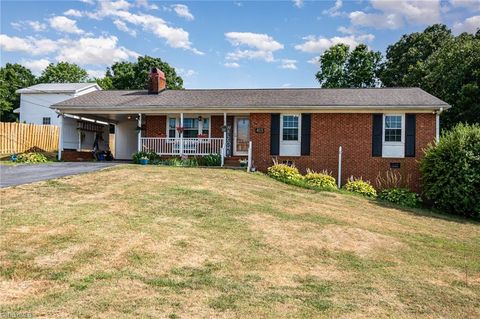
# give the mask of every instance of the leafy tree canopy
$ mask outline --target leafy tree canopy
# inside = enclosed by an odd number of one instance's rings
[[[387,47],[386,54],[386,60],[382,67],[380,74],[380,78],[383,84],[388,87],[403,87],[420,86],[422,82],[422,78],[427,71],[425,63],[427,59],[445,43],[453,39],[451,32],[445,25],[436,24],[427,28],[422,32],[417,32],[404,35],[394,44]]]
[[[148,56],[138,57],[137,62],[117,62],[112,65],[111,70],[111,81],[113,89],[146,89],[148,84],[148,78],[150,69],[156,67],[160,69],[165,73],[167,85],[167,88],[172,89],[183,89],[183,79],[176,74],[175,68],[171,67],[168,63],[161,60],[162,59]]]
[[[458,122],[475,123],[480,123],[480,29],[475,35],[464,33],[456,37],[451,32],[445,25],[436,24],[427,28],[422,32],[418,32],[405,35],[397,42],[387,48],[386,60],[382,66],[380,77],[383,84],[388,87],[419,87],[450,104],[452,108],[442,114],[442,128],[451,128]]]
[[[0,68],[0,117],[1,121],[15,121],[17,117],[13,110],[19,107],[20,103],[20,95],[14,92],[18,89],[30,86],[34,84],[35,78],[31,71],[19,64],[13,64],[7,63],[4,67]]]
[[[321,68],[319,72],[317,72],[316,77],[322,87],[327,88],[362,87],[373,87],[377,85],[378,81],[377,76],[381,58],[380,52],[376,52],[369,50],[367,46],[363,44],[359,45],[351,51],[348,45],[344,44],[337,44],[324,52],[320,58]]]
[[[71,83],[86,82],[88,79],[88,75],[86,71],[77,65],[72,63],[64,62],[60,62],[56,64],[50,63],[41,74],[37,81],[40,83]]]

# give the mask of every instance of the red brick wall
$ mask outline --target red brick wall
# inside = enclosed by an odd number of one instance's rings
[[[166,123],[167,119],[166,116],[162,115],[163,116],[146,116],[145,127],[145,137],[166,137]]]
[[[401,168],[397,170],[405,177],[409,174],[411,178],[410,187],[418,191],[420,187],[420,175],[417,162],[423,155],[422,149],[435,139],[435,114],[416,114],[416,157],[392,159],[377,157],[372,157],[372,114],[334,114],[318,113],[312,114],[311,141],[311,151],[309,156],[291,157],[278,157],[279,161],[290,160],[304,173],[308,168],[318,171],[325,169],[332,171],[333,176],[337,177],[338,158],[338,147],[342,146],[343,150],[342,169],[342,180],[343,184],[351,175],[369,180],[374,184],[378,173],[383,173],[389,169],[391,162],[401,163]],[[265,171],[272,163],[272,157],[270,153],[270,125],[271,115],[263,113],[250,114],[251,124],[251,138],[253,146],[253,155],[254,165],[258,170]],[[264,133],[256,133],[254,129],[259,127],[264,128]]]

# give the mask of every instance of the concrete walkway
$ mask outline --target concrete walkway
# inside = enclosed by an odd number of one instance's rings
[[[36,164],[21,164],[13,166],[0,164],[0,188],[24,184],[61,177],[71,175],[96,171],[105,168],[119,164],[121,163],[109,162],[57,162],[59,163]]]

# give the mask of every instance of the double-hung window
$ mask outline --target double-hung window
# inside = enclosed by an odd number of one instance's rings
[[[405,147],[404,143],[405,139],[405,116],[402,114],[385,114],[383,117],[383,138],[382,155],[383,157],[398,158],[403,158],[405,153]]]
[[[205,135],[210,136],[210,131],[209,118],[202,118],[201,121],[197,118],[189,118],[185,117],[183,120],[183,138],[197,138],[201,134]],[[177,132],[177,127],[180,127],[180,118],[170,117],[168,120],[168,137],[171,138],[179,137],[180,135],[178,131]]]
[[[283,115],[282,120],[282,140],[285,141],[298,141],[299,139],[299,116],[297,115]]]
[[[402,142],[403,138],[402,137],[402,116],[400,115],[385,115],[384,128],[384,142],[394,142],[392,143],[398,142]]]

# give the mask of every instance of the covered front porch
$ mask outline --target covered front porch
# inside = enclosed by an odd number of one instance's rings
[[[251,161],[250,122],[249,114],[205,113],[182,112],[178,113],[154,114],[138,114],[138,151],[150,151],[162,156],[205,156],[211,154],[217,154],[221,155],[223,167],[225,158],[238,157]]]

